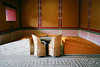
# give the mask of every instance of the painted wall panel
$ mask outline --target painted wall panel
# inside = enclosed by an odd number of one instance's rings
[[[90,35],[89,40],[94,43],[99,45],[100,47],[100,35],[92,33],[90,33]]]
[[[16,31],[12,33],[13,37],[13,40],[15,40],[21,37],[22,33],[21,35],[21,30],[17,30],[19,31]]]
[[[94,43],[100,46],[100,35],[93,33],[81,30],[80,35],[81,33],[80,37],[81,37]]]
[[[40,32],[43,30],[22,30],[22,32],[23,36],[22,34],[23,37],[27,36],[31,36],[31,34],[38,35],[43,35],[45,33]]]
[[[87,32],[85,31],[81,31],[81,37],[85,39],[87,39]]]
[[[0,44],[6,43],[10,41],[12,41],[12,33],[7,33],[9,34],[0,35],[1,37],[0,36],[1,40],[1,43]]]
[[[22,5],[21,4],[22,12],[22,26],[25,27],[38,27],[38,17],[37,10],[38,10],[37,7],[38,9],[37,2],[39,1],[35,0],[23,0],[21,1]]]
[[[79,19],[79,0],[63,0],[63,16],[62,14],[63,18],[62,27],[78,27]]]
[[[21,38],[21,30],[17,30],[17,31],[7,33],[7,34],[0,35],[0,45],[6,43],[11,42],[9,41],[17,40],[20,36]]]
[[[81,20],[81,27],[84,28],[88,28],[88,12],[89,4],[89,0],[81,0],[81,18],[80,16]]]
[[[93,29],[100,30],[100,0],[91,0],[91,19],[90,28]]]
[[[58,35],[58,30],[42,30],[42,32],[48,35],[50,34],[51,35]]]
[[[58,27],[58,0],[42,0],[42,27]]]
[[[62,30],[62,35],[65,36],[78,36],[78,30]]]
[[[31,34],[38,35],[45,35],[43,34],[50,35],[57,35],[62,34],[64,36],[78,36],[78,30],[23,30],[23,34],[24,38],[26,36],[31,36]]]

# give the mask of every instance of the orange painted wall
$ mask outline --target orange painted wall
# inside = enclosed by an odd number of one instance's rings
[[[42,0],[42,27],[58,27],[58,8],[59,8],[58,6],[59,0]],[[61,16],[63,16],[62,20],[63,18],[62,27],[78,27],[79,19],[79,0],[63,0],[63,15]],[[37,4],[38,6],[37,1],[38,0],[22,0],[22,26],[25,27],[37,27],[38,25],[38,20],[37,22],[38,16],[37,11],[38,13]]]
[[[90,29],[100,30],[100,0],[91,0],[91,18],[90,25]],[[89,4],[89,0],[82,0],[81,5],[81,27],[86,28],[88,28],[88,14]]]
[[[58,27],[58,0],[42,0],[42,26],[45,27]]]
[[[63,18],[62,27],[78,27],[79,19],[79,0],[63,0],[63,16],[62,14]]]
[[[0,31],[11,29],[11,25],[9,21],[8,23],[6,20],[5,7],[6,6],[2,5],[2,1],[4,1],[8,3],[10,3],[10,0],[0,0]],[[19,15],[18,10],[17,8],[16,15],[17,15],[16,22],[13,23],[13,28],[18,28],[19,26]],[[16,7],[18,8],[18,0],[11,0],[11,4]]]
[[[37,9],[38,11],[37,7],[38,9],[37,3],[38,5],[37,0],[22,0],[21,2],[22,6],[21,4],[22,12],[22,26],[25,27],[38,27],[38,16]]]
[[[88,28],[88,12],[89,4],[89,0],[81,0],[81,18],[80,16],[81,20],[81,27],[86,28]]]
[[[93,29],[100,30],[100,0],[91,0],[91,19],[90,28]]]

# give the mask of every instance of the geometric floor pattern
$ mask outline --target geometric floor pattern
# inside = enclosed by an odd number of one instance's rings
[[[68,56],[61,57],[55,58],[57,57],[42,57],[38,58],[40,57],[28,56],[23,57],[21,56],[12,56],[14,57],[10,56],[6,56],[4,57],[0,57],[0,67],[100,67],[100,58],[99,57],[95,58],[97,57],[90,58],[84,57],[66,57]]]

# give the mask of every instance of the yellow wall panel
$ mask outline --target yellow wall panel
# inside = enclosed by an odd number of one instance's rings
[[[82,0],[81,3],[81,27],[86,28],[88,28],[88,12],[89,4],[89,0]]]
[[[42,27],[58,27],[58,0],[42,0]]]
[[[91,19],[90,28],[93,29],[100,30],[100,0],[91,0]]]
[[[38,27],[38,23],[37,19],[38,21],[38,17],[37,10],[38,10],[37,7],[38,9],[37,4],[37,0],[22,0],[22,26],[25,27]]]
[[[62,14],[63,18],[62,27],[78,27],[79,19],[79,0],[63,0],[63,16]]]

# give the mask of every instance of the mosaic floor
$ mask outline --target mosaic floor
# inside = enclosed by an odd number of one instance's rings
[[[2,56],[4,57],[0,57],[0,67],[100,67],[100,57],[91,57],[89,58],[90,57],[74,56],[70,57],[70,56],[56,57],[41,57],[27,56],[24,57],[20,56]]]

